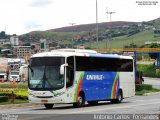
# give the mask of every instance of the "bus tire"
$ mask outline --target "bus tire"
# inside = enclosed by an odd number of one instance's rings
[[[80,107],[84,106],[85,102],[85,98],[84,93],[81,92],[78,97],[78,101],[75,103],[73,103],[73,106],[77,108]]]
[[[120,91],[119,90],[118,95],[116,99],[116,103],[121,103],[123,99],[122,91]]]
[[[98,101],[88,101],[88,104],[91,105],[97,105],[98,103]]]
[[[117,97],[115,98],[117,99],[113,99],[112,98],[111,103],[121,103],[123,99],[123,95],[121,89],[118,93]]]
[[[52,109],[54,104],[44,104],[45,108],[48,109]]]

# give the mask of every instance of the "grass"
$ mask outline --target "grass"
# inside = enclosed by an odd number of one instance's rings
[[[28,87],[27,83],[18,83],[16,84],[0,84],[0,88],[3,89],[28,89]]]
[[[144,95],[145,93],[149,93],[160,92],[160,89],[158,89],[152,88],[152,85],[146,84],[136,84],[136,93],[134,94],[139,95]]]
[[[145,95],[143,94],[147,93],[160,92],[160,89],[155,89],[151,88],[153,89],[149,90],[136,91],[136,95]]]
[[[13,102],[10,101],[6,102],[0,102],[0,106],[1,105],[14,104],[18,104],[29,103],[29,101],[27,100],[16,100]]]
[[[155,38],[153,32],[153,30],[146,30],[141,32],[140,32],[134,35],[129,37],[125,35],[126,36],[115,37],[109,40],[104,39],[104,40],[98,42],[98,44],[97,46],[97,42],[87,43],[86,42],[85,47],[95,48],[99,47],[97,48],[106,48],[108,47],[107,44],[108,40],[109,42],[109,47],[112,48],[122,48],[126,45],[128,45],[132,43],[136,44],[139,47],[143,45],[145,45],[143,44],[147,41],[158,41],[159,39],[159,37]]]
[[[28,85],[23,83],[24,84],[14,84],[16,85],[8,84],[0,84],[0,89],[1,87],[0,92],[0,96],[8,96],[9,100],[6,102],[0,102],[0,105],[11,104],[17,104],[28,103]]]

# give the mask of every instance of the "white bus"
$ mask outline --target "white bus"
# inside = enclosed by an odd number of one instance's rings
[[[115,54],[101,54],[91,50],[64,49],[60,49],[58,50],[54,50],[50,52],[39,53],[32,56],[30,60],[29,67],[29,78],[28,82],[29,88],[29,102],[34,103],[42,103],[47,109],[51,109],[55,103],[72,103],[74,107],[81,107],[87,102],[92,105],[92,104],[96,104],[100,101],[108,100],[112,102],[120,103],[124,98],[130,97],[135,95],[135,75],[133,58],[129,56],[122,56]]]

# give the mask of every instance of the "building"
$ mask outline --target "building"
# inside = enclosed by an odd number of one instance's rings
[[[19,39],[17,35],[14,35],[10,37],[10,41],[12,46],[18,46],[19,44]]]
[[[160,44],[160,41],[149,41],[145,42],[146,45],[153,44]]]
[[[31,46],[14,46],[14,50],[16,55],[17,55],[17,58],[25,58],[27,56],[31,56]]]
[[[47,47],[46,46],[46,39],[41,38],[40,41],[40,46],[41,52],[42,52],[46,51]]]
[[[3,47],[3,45],[10,44],[10,40],[6,38],[7,39],[0,39],[0,47]]]

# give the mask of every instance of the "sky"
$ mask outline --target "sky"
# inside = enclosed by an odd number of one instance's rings
[[[0,31],[6,31],[6,34],[11,34],[9,35],[15,34],[19,35],[27,33],[32,31],[43,30],[41,31],[46,30],[63,27],[70,26],[71,26],[71,23],[75,23],[75,25],[88,24],[92,23],[96,23],[96,0],[0,0]],[[98,23],[103,22],[110,22],[110,16],[105,12],[115,12],[115,13],[111,15],[111,21],[128,21],[139,22],[152,20],[160,17],[160,0],[97,0],[98,19]],[[139,5],[138,3],[142,1],[148,1],[151,3],[156,2],[156,5]]]

